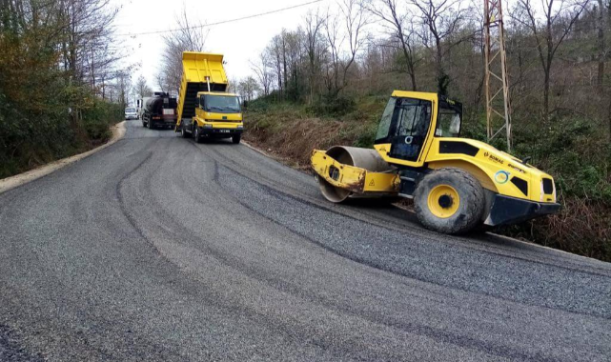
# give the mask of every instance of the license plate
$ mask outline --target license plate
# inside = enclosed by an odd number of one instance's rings
[[[222,133],[230,133],[230,130],[224,129],[220,129],[222,130],[218,130],[217,132]]]

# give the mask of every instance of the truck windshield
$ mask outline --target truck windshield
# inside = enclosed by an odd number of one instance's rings
[[[134,113],[137,111],[133,108],[128,108],[124,111],[127,113]]]
[[[241,111],[240,105],[238,97],[234,96],[207,95],[206,95],[205,98],[205,109],[207,112],[222,113],[240,113]]]

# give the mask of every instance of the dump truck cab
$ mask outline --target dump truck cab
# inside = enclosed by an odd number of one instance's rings
[[[214,92],[197,92],[198,103],[191,127],[191,132],[194,136],[199,133],[198,138],[225,138],[240,139],[243,131],[243,119],[240,99],[238,94]]]
[[[373,150],[357,149],[350,147],[335,147],[325,151],[314,150],[312,157],[312,166],[317,174],[323,195],[332,202],[341,202],[353,197],[397,196],[414,199],[417,216],[424,225],[432,229],[449,233],[465,232],[482,223],[493,226],[519,222],[538,216],[557,212],[561,206],[556,203],[556,189],[551,176],[529,164],[495,148],[483,142],[460,137],[462,121],[462,104],[434,93],[395,91],[388,102],[380,121]]]
[[[240,142],[243,129],[243,117],[238,94],[226,93],[228,86],[228,80],[223,65],[223,55],[193,52],[183,52],[183,72],[179,96],[178,115],[175,131],[180,132],[183,137],[193,137],[199,143],[208,138],[231,138],[234,144]]]

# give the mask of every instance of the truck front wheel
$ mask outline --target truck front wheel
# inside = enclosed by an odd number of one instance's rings
[[[194,125],[194,127],[193,136],[196,143],[202,143],[201,131],[199,127],[200,126]]]
[[[189,134],[186,130],[184,123],[182,124],[181,125],[181,129],[180,131],[182,138],[189,138]]]
[[[460,169],[454,168],[446,168],[431,172],[420,181],[414,193],[414,204],[417,217],[422,224],[429,229],[449,234],[462,234],[471,230],[480,224],[485,208],[485,198],[484,191],[479,181],[470,174]]]
[[[237,134],[233,136],[232,137],[232,142],[235,144],[239,144],[241,140],[241,134]]]

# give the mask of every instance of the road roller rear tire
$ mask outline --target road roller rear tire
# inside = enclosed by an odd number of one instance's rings
[[[454,168],[446,168],[434,171],[426,176],[420,181],[414,194],[414,204],[417,218],[426,228],[448,234],[463,234],[472,230],[481,223],[486,204],[484,191],[478,180],[468,173],[462,170]]]

